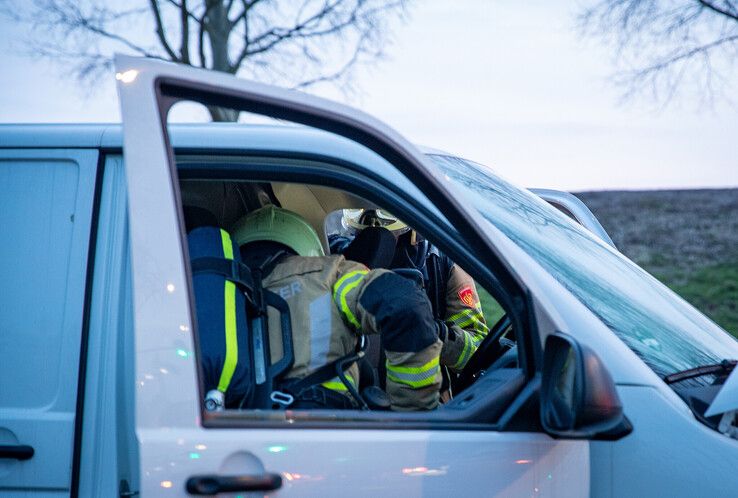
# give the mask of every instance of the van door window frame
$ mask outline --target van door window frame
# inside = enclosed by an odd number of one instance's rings
[[[144,271],[134,275],[134,296],[137,307],[136,326],[137,348],[148,348],[145,352],[161,347],[171,348],[180,342],[176,330],[185,330],[196,321],[185,234],[176,167],[166,122],[169,109],[178,101],[191,100],[207,105],[227,107],[303,124],[340,135],[373,151],[412,181],[437,206],[443,207],[447,219],[467,240],[485,266],[483,273],[496,276],[514,298],[507,303],[517,319],[524,322],[518,330],[526,330],[534,339],[525,343],[525,357],[533,360],[526,365],[525,378],[533,377],[541,355],[541,342],[535,340],[536,332],[530,301],[521,278],[501,254],[496,241],[504,243],[502,234],[487,231],[473,211],[450,192],[443,179],[410,143],[384,124],[356,110],[315,97],[243,80],[227,75],[124,56],[116,56],[116,69],[129,76],[117,84],[121,96],[127,161],[135,161],[135,166],[127,167],[127,178],[132,191],[130,209],[136,216],[149,212],[150,220],[132,218],[132,246],[133,264]],[[198,391],[176,398],[194,403],[182,410],[162,409],[156,419],[143,409],[143,404],[151,402],[155,391],[148,388],[137,391],[137,413],[144,425],[165,419],[174,424],[187,423],[193,415],[202,416],[202,384]],[[197,367],[193,357],[186,366],[194,375]],[[280,414],[269,414],[270,420],[279,421]],[[186,342],[194,349],[195,345],[190,336]],[[155,246],[148,242],[155,239],[160,241]],[[161,335],[151,333],[163,328]],[[150,286],[154,279],[159,286]]]

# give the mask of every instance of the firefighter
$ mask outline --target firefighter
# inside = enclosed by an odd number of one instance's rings
[[[435,409],[438,405],[441,380],[439,358],[442,344],[438,337],[439,329],[433,318],[431,305],[423,291],[410,280],[384,269],[369,270],[360,263],[349,261],[340,255],[325,256],[317,233],[305,220],[295,213],[272,205],[268,205],[246,215],[236,223],[232,231],[244,263],[251,268],[260,270],[262,286],[285,299],[290,309],[295,360],[293,366],[281,382],[281,387],[296,398],[291,408],[351,408],[356,406],[347,392],[350,388],[337,377],[307,387],[302,381],[322,367],[354,351],[360,334],[381,334],[386,356],[386,389],[392,409],[402,411]],[[269,313],[268,325],[272,364],[281,358],[281,340],[279,318]],[[346,379],[354,387],[358,382],[358,367],[354,364],[347,371]],[[299,385],[298,393],[292,388]]]
[[[370,227],[383,227],[392,232],[397,241],[392,260],[386,267],[393,269],[413,269],[418,271],[440,329],[439,336],[443,342],[443,348],[441,354],[441,364],[455,372],[462,370],[489,330],[485,320],[474,280],[462,269],[408,226],[388,212],[381,210],[348,209],[343,211],[342,220],[343,228],[347,230],[349,237],[332,238],[331,247],[342,253],[361,254],[365,251],[353,251],[350,237],[357,234]]]

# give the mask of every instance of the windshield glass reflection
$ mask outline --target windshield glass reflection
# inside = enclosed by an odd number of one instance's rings
[[[471,202],[484,218],[500,230],[538,262],[610,328],[660,376],[706,364],[717,363],[726,358],[738,358],[738,341],[679,298],[654,278],[615,250],[611,249],[586,230],[536,196],[501,179],[482,166],[455,157],[432,155],[433,160],[451,181],[463,190],[464,198]]]

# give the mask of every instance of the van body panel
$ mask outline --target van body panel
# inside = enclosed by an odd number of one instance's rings
[[[548,496],[585,497],[589,489],[589,445],[573,441],[562,441],[552,444],[549,435],[534,433],[506,433],[479,431],[343,430],[338,428],[327,430],[296,429],[292,430],[205,430],[139,430],[142,446],[150,452],[160,453],[159,458],[142,461],[142,475],[148,475],[141,493],[156,495],[171,483],[176,483],[170,492],[174,496],[187,496],[177,487],[193,474],[260,474],[265,471],[279,471],[284,483],[274,496],[346,496],[347,489],[356,497],[397,496],[451,496],[458,493],[471,497],[543,495]],[[182,450],[177,452],[173,440]]]
[[[0,459],[0,491],[56,492],[70,488],[77,402],[77,392],[91,228],[98,153],[94,150],[50,149],[0,149],[0,280],[2,284],[0,314],[0,399],[0,445],[29,445],[35,450],[32,458],[24,461]]]
[[[138,489],[137,443],[135,439],[133,390],[133,349],[131,269],[128,243],[127,196],[123,158],[119,155],[110,155],[105,157],[103,178],[100,197],[90,310],[84,411],[82,431],[79,489],[79,496],[113,496],[119,494],[122,481],[131,489]]]
[[[735,478],[738,467],[738,441],[729,438],[697,422],[691,412],[686,413],[675,408],[673,403],[658,389],[640,386],[619,386],[618,391],[623,403],[627,408],[629,418],[635,428],[634,437],[628,437],[610,444],[612,448],[612,469],[613,496],[650,496],[691,497],[701,496],[722,497],[734,497],[738,495],[738,483]]]

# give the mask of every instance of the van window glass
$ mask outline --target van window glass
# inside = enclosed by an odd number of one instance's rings
[[[22,491],[31,483],[34,490],[47,489],[65,490],[70,486],[81,340],[82,334],[87,263],[98,152],[90,150],[0,150],[0,444],[24,444],[35,448],[34,458],[23,463],[23,471],[0,472],[0,488]]]
[[[592,311],[660,376],[702,365],[717,363],[726,358],[738,358],[738,342],[632,262],[538,197],[503,180],[484,167],[455,157],[432,155],[432,159],[488,222],[495,226],[530,255]]]
[[[64,339],[62,324],[66,313],[82,312],[67,307],[67,295],[80,289],[69,289],[68,280],[79,172],[76,163],[50,161],[38,162],[0,161],[0,260],[1,303],[0,320],[3,332],[0,336],[0,375],[3,379],[0,406],[29,408],[42,407],[55,400],[59,381],[64,381],[68,370],[77,371],[77,363],[61,356]]]
[[[424,410],[437,407],[437,399],[419,388],[435,384],[435,395],[445,402],[452,400],[453,386],[459,374],[503,312],[501,306],[462,269],[413,228],[380,207],[339,188],[297,183],[182,179],[180,187],[192,278],[206,410],[350,408],[388,408],[378,403],[390,400],[382,390],[398,392],[403,379],[389,370],[407,373],[390,362],[399,356],[379,338],[376,320],[399,331],[430,335],[427,345],[408,352],[438,356],[407,368],[420,370],[405,382],[430,400]],[[409,328],[389,314],[401,315],[401,310],[391,307],[400,300],[413,306],[423,328]],[[360,297],[350,297],[351,290],[360,286],[363,278],[377,279],[377,286]],[[320,369],[344,356],[346,379],[339,378],[337,363],[321,374]],[[314,375],[307,387],[294,388],[295,381]],[[214,261],[229,260],[226,272],[216,269]],[[374,302],[386,294],[392,295],[379,309]],[[358,340],[356,330],[366,331],[366,342]],[[230,270],[242,264],[238,279]],[[511,352],[511,367],[517,363],[516,351]],[[256,303],[265,303],[266,309],[260,313]],[[431,348],[440,336],[445,342]],[[393,290],[401,287],[409,298]],[[512,348],[515,342],[508,340],[506,348]],[[260,279],[251,286],[248,278]],[[265,290],[259,298],[259,285]],[[357,348],[365,348],[360,356]]]

